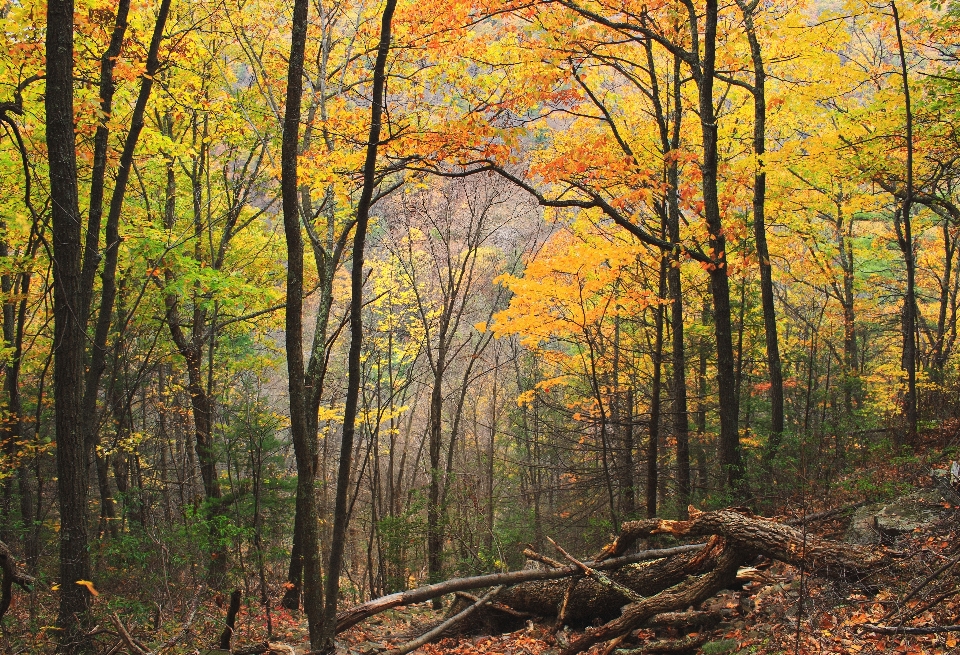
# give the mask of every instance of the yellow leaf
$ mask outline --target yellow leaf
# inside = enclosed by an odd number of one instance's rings
[[[98,596],[99,592],[95,588],[92,582],[87,580],[78,580],[76,584],[86,587],[89,592],[94,596]]]
[[[479,322],[475,324],[474,323],[474,327],[478,332],[485,333],[487,330],[487,323],[485,322]]]

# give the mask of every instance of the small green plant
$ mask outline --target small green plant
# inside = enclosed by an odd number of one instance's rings
[[[720,655],[733,652],[738,647],[738,641],[731,639],[726,639],[718,641],[705,643],[701,648],[701,652],[705,655]]]

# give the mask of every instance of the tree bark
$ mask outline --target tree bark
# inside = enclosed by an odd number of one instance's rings
[[[363,282],[364,248],[370,209],[376,182],[376,164],[385,103],[386,63],[390,47],[392,21],[397,0],[387,0],[382,14],[380,34],[372,81],[371,120],[363,170],[363,184],[357,206],[351,277],[350,344],[348,356],[348,375],[344,415],[343,431],[340,448],[330,558],[327,570],[320,648],[322,652],[332,653],[335,649],[334,641],[337,630],[337,607],[340,579],[348,518],[347,493],[350,480],[352,455],[359,401],[361,369]]]
[[[766,175],[763,159],[765,152],[766,110],[765,89],[766,77],[762,51],[753,21],[753,12],[755,5],[748,6],[743,0],[738,0],[750,48],[754,77],[752,92],[754,104],[753,150],[757,159],[754,180],[753,206],[754,232],[760,276],[762,310],[763,314],[768,373],[770,384],[771,420],[770,436],[764,458],[768,463],[779,449],[785,422],[782,365],[779,350],[771,265],[766,237],[765,217]]]
[[[309,0],[295,0],[294,5],[281,156],[282,176],[281,185],[284,227],[287,251],[286,310],[285,324],[291,429],[297,466],[296,514],[289,577],[292,587],[283,600],[286,606],[299,602],[299,584],[302,576],[304,606],[307,616],[311,648],[319,651],[323,645],[323,602],[319,546],[319,529],[315,494],[318,448],[314,417],[312,430],[307,411],[307,394],[304,372],[302,311],[303,299],[303,242],[301,233],[298,167],[303,70],[308,22]]]
[[[835,578],[862,577],[888,561],[889,555],[885,549],[859,546],[820,539],[782,523],[734,510],[720,510],[700,513],[691,507],[689,521],[675,521],[652,519],[624,523],[620,536],[600,554],[598,560],[621,554],[637,540],[656,534],[670,534],[676,537],[719,535],[731,543],[748,550],[796,566],[802,566],[809,571]]]
[[[59,651],[67,653],[86,651],[92,647],[90,638],[85,635],[90,594],[85,586],[74,584],[75,580],[87,580],[90,576],[87,527],[87,458],[83,440],[81,406],[84,370],[85,326],[81,318],[81,220],[79,208],[74,120],[73,70],[74,58],[74,4],[72,0],[50,0],[47,11],[45,106],[51,201],[54,291],[54,395],[56,407],[57,472],[61,522],[60,535],[60,602],[57,624],[60,629]]]
[[[913,117],[909,85],[908,70],[901,30],[900,18],[895,1],[891,0],[891,6],[895,25],[901,69],[906,118],[905,132],[906,146],[906,178],[902,206],[899,212],[902,222],[902,231],[898,228],[898,239],[904,258],[906,273],[906,286],[903,307],[903,365],[907,372],[907,391],[904,401],[904,413],[907,425],[907,440],[912,446],[916,441],[918,417],[917,404],[916,370],[917,365],[916,326],[915,263],[914,257],[911,214],[913,198]],[[895,438],[896,445],[902,445],[901,438]],[[901,434],[896,430],[895,435]]]
[[[717,354],[717,379],[720,417],[719,460],[724,487],[734,498],[741,499],[746,493],[738,426],[739,414],[739,400],[736,395],[735,364],[733,349],[730,298],[725,239],[718,195],[718,131],[714,103],[714,96],[716,37],[719,10],[717,0],[707,0],[704,18],[703,51],[697,76],[699,105],[702,134],[702,159],[701,166],[704,209],[713,261],[709,269]],[[697,32],[698,17],[694,14],[690,14],[691,33]]]

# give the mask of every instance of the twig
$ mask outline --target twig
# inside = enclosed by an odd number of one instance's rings
[[[639,602],[647,598],[642,595],[629,588],[614,581],[598,571],[589,567],[585,564],[575,558],[566,551],[553,540],[547,536],[548,541],[556,548],[558,552],[572,563],[581,568],[585,575],[593,578],[602,585],[610,587],[623,595],[633,602]]]
[[[188,634],[191,625],[194,619],[199,606],[199,599],[204,587],[200,587],[195,594],[191,603],[191,608],[186,619],[183,624],[180,632],[162,645],[157,651],[158,655],[164,650],[174,646]]]
[[[944,573],[955,565],[960,561],[960,553],[958,555],[927,576],[924,580],[911,590],[898,605],[898,606],[888,611],[886,615],[880,621],[884,622],[891,618],[903,606],[928,584],[940,575]]]
[[[129,633],[115,612],[111,614],[111,618],[121,637],[131,651],[136,655],[151,655],[148,651],[140,647]]]
[[[539,553],[531,548],[529,547],[523,550],[523,554],[526,558],[543,563],[555,569],[562,568],[564,565],[560,562],[549,557]]]
[[[389,651],[386,655],[404,655],[428,643],[439,636],[452,626],[466,618],[489,601],[505,588],[502,584],[490,590],[475,603],[417,638],[393,650]]]

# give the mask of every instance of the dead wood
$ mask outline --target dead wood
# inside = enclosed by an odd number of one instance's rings
[[[520,619],[526,619],[535,617],[537,615],[527,612],[518,611],[502,603],[494,601],[487,602],[485,607],[508,615]],[[476,603],[480,598],[467,592],[455,592],[456,599],[461,599],[470,603]],[[455,601],[451,608],[462,606],[462,602]]]
[[[667,612],[656,615],[647,620],[641,627],[651,629],[657,629],[672,628],[680,630],[688,629],[692,630],[714,625],[722,621],[723,615],[718,611],[708,611],[690,610],[692,611]]]
[[[499,594],[498,601],[520,612],[530,612],[543,616],[552,616],[556,611],[567,583],[561,579],[583,574],[579,567],[571,565],[553,569],[533,569],[454,579],[380,597],[340,612],[337,619],[338,633],[388,609],[427,601],[443,595],[501,585],[516,585]],[[665,549],[650,550],[598,563],[590,561],[586,564],[600,570],[631,569],[628,576],[653,584],[658,573],[680,579],[687,574],[682,563],[663,568],[665,563],[680,559],[688,564],[692,554],[703,550],[702,543]],[[553,582],[559,591],[545,598],[541,594],[552,588],[550,584],[527,586],[533,582]],[[620,583],[637,590],[630,582],[624,582],[619,571],[616,578]],[[658,560],[645,566],[633,567],[627,565]],[[620,596],[616,609],[628,601]],[[646,572],[647,567],[654,567],[654,571]],[[521,586],[526,590],[516,592]],[[657,591],[665,586],[657,585]]]
[[[624,608],[620,617],[594,630],[587,632],[564,648],[560,655],[575,655],[588,649],[592,646],[624,635],[636,628],[655,615],[698,605],[735,581],[737,569],[744,559],[753,556],[720,538],[710,543],[706,550],[711,552],[701,554],[716,564],[712,569],[700,576],[690,578],[642,601],[633,603]]]
[[[503,586],[497,586],[492,589],[474,603],[462,611],[448,618],[422,635],[390,651],[385,655],[404,655],[438,638],[444,633],[465,619],[487,603],[503,590]]]
[[[238,588],[232,592],[225,622],[225,627],[220,636],[219,641],[219,648],[222,650],[229,650],[231,641],[235,626],[237,615],[240,609],[241,593]]]
[[[960,625],[936,626],[923,626],[919,627],[903,626],[883,626],[868,624],[862,624],[860,628],[866,630],[882,634],[911,634],[920,635],[937,634],[951,632],[960,632]]]
[[[0,542],[0,568],[2,568],[2,596],[0,596],[0,618],[2,618],[8,609],[12,601],[12,586],[15,583],[26,591],[30,592],[30,587],[35,583],[34,578],[19,571],[17,567],[16,562],[9,548],[2,542]]]
[[[615,651],[616,655],[652,655],[656,654],[660,655],[688,653],[692,653],[707,641],[707,634],[701,635],[692,635],[677,639],[670,639],[647,641],[637,648],[629,649],[618,649]]]
[[[654,519],[624,523],[620,536],[595,559],[600,560],[622,554],[637,540],[656,534],[670,534],[677,537],[721,535],[733,545],[796,566],[803,566],[809,571],[835,578],[859,578],[880,566],[889,558],[889,552],[882,548],[852,545],[825,539],[820,539],[777,521],[755,516],[744,510],[721,510],[700,512],[691,506],[689,521],[677,521]]]
[[[609,586],[594,578],[580,576],[557,580],[535,581],[520,584],[505,590],[498,596],[498,601],[514,609],[543,617],[560,616],[562,608],[562,624],[581,627],[598,619],[607,620],[619,616],[622,608],[634,600],[636,596],[651,596],[682,581],[688,576],[710,570],[715,563],[713,550],[701,550],[683,553],[659,560],[622,567],[608,572],[608,577],[615,585]],[[496,621],[497,617],[485,610],[475,619],[485,623],[463,626],[467,631],[484,630],[508,631],[517,626],[516,622]],[[617,586],[631,591],[629,596],[620,591]],[[589,568],[598,569],[603,566],[590,563]]]

